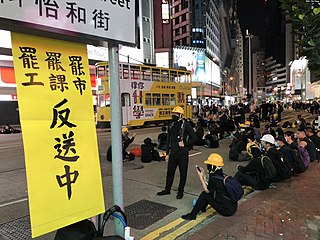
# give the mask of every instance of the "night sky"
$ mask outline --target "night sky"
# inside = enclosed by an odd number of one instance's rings
[[[237,4],[237,8],[238,12],[237,13],[240,23],[241,28],[243,33],[245,33],[245,29],[249,29],[249,32],[252,34],[261,37],[262,39],[264,35],[264,31],[265,25],[264,27],[265,19],[265,1],[263,0],[238,0]]]
[[[283,15],[281,13],[280,4],[278,0],[237,0],[237,13],[243,34],[245,34],[245,29],[249,29],[249,32],[254,35],[259,37],[260,42],[260,46],[265,48],[265,57],[267,58],[272,56],[276,59],[278,63],[284,64],[285,54],[285,23]]]

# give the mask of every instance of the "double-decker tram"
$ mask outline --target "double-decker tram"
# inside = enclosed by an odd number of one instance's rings
[[[191,93],[192,89],[191,78],[191,72],[186,70],[158,67],[146,65],[126,63],[119,63],[119,70],[122,116],[122,126],[145,126],[151,124],[157,125],[171,120],[171,112],[174,107],[179,105],[184,108],[185,112],[184,118],[192,118],[192,102]],[[109,73],[108,62],[96,63],[97,95],[97,128],[110,127],[111,122],[110,115],[110,98]]]

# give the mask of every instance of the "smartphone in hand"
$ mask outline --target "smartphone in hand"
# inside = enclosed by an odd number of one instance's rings
[[[197,165],[195,166],[198,172],[201,172],[201,170],[199,166]]]

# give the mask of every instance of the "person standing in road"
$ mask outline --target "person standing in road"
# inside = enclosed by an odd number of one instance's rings
[[[204,191],[200,195],[197,200],[191,212],[185,215],[180,216],[186,220],[195,220],[197,215],[200,211],[205,212],[208,204],[220,214],[224,216],[231,216],[236,212],[237,208],[237,201],[233,201],[230,197],[224,184],[224,176],[222,168],[224,164],[223,158],[218,154],[212,153],[204,163],[207,165],[207,170],[209,174],[209,180],[207,185],[206,180],[206,176],[203,168],[199,168],[197,171],[200,180]]]
[[[172,122],[168,129],[167,142],[166,158],[165,159],[168,163],[167,170],[166,183],[165,190],[157,193],[158,196],[166,195],[170,194],[171,188],[173,183],[175,172],[177,167],[179,167],[180,176],[180,180],[178,188],[177,199],[181,199],[183,196],[184,188],[186,183],[188,167],[189,157],[188,153],[188,149],[192,147],[197,138],[193,129],[185,119],[181,119],[184,114],[183,107],[177,106],[172,110]]]

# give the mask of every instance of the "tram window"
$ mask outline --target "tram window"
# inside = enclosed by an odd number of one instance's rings
[[[121,106],[124,107],[125,105],[125,98],[123,93],[121,96]]]
[[[168,71],[164,70],[162,70],[161,79],[162,82],[168,82]]]
[[[149,80],[147,81],[151,80],[151,70],[152,69],[148,68],[143,67],[142,70],[142,80]]]
[[[177,80],[177,72],[175,71],[170,71],[170,82],[176,82]]]
[[[154,69],[156,68],[152,69],[152,81],[160,81],[160,69]]]
[[[170,97],[170,105],[176,105],[176,99],[175,94],[171,94]]]
[[[152,104],[152,100],[150,92],[149,94],[148,92],[145,96],[145,102],[146,106],[151,106]]]
[[[161,98],[160,94],[155,94],[151,95],[153,96],[153,105],[156,106],[160,106],[161,104]]]
[[[110,95],[108,94],[99,94],[98,97],[98,105],[99,107],[103,107],[110,106]]]
[[[170,105],[170,95],[168,94],[162,94],[162,105]]]
[[[105,77],[107,72],[106,71],[106,66],[98,66],[96,69],[96,74],[97,78],[101,78]]]
[[[130,77],[133,79],[140,80],[140,67],[134,66],[131,65],[130,68]]]
[[[187,73],[186,76],[186,83],[191,83],[191,74]]]
[[[123,79],[128,79],[129,77],[129,66],[125,64],[123,64],[123,69],[122,67],[123,71],[122,69]]]
[[[192,95],[187,95],[186,98],[186,104],[188,105],[192,105]]]
[[[123,79],[123,67],[121,63],[119,66],[119,79]]]
[[[186,77],[185,73],[180,73],[179,71],[178,76],[180,84],[181,83],[186,83]]]

